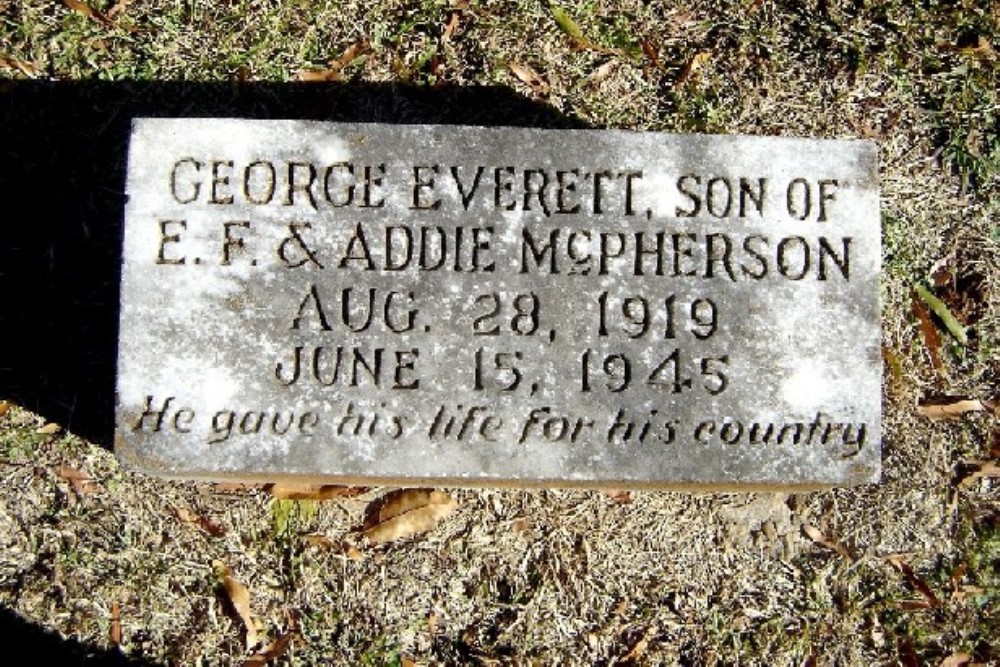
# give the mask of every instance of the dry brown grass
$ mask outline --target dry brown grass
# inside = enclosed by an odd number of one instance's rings
[[[279,664],[529,664],[939,664],[951,654],[966,653],[979,662],[1000,665],[1000,480],[987,477],[960,487],[965,462],[985,459],[999,437],[995,417],[982,413],[935,423],[916,414],[918,399],[943,393],[987,398],[997,392],[1000,309],[1000,102],[997,57],[977,40],[1000,49],[997,8],[990,2],[916,5],[896,0],[866,4],[753,2],[676,4],[581,1],[563,4],[592,46],[577,49],[542,3],[472,2],[448,40],[440,39],[450,13],[446,3],[172,3],[135,0],[107,24],[55,4],[0,0],[0,77],[292,81],[302,69],[322,69],[364,37],[371,50],[337,74],[353,81],[506,86],[593,127],[871,138],[879,142],[884,219],[883,344],[900,363],[901,375],[886,371],[882,485],[804,494],[688,494],[637,492],[624,505],[603,492],[455,490],[461,509],[423,537],[363,550],[361,560],[303,537],[318,532],[337,542],[360,523],[364,506],[386,490],[318,503],[274,501],[259,489],[226,494],[211,485],[162,481],[124,473],[107,450],[69,434],[36,435],[43,418],[16,407],[0,419],[0,605],[97,653],[107,650],[112,604],[120,604],[123,654],[155,664],[240,664],[246,655],[242,624],[227,615],[212,562],[221,560],[250,591],[252,609],[271,640],[296,624],[301,635]],[[911,311],[911,289],[945,259],[958,280],[978,279],[973,344],[962,349],[942,334],[948,381],[932,369]],[[907,601],[925,599],[885,558],[900,553],[941,605],[909,612]],[[507,70],[512,59],[532,66],[549,85],[544,100]],[[808,523],[853,556],[851,560],[809,539],[801,526]],[[178,508],[208,519],[226,532],[220,537],[178,517]],[[60,477],[61,464],[86,473],[93,484]],[[686,65],[703,52],[697,67],[677,86]]]

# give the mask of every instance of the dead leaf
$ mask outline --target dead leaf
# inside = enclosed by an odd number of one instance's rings
[[[333,485],[312,485],[289,483],[274,483],[264,487],[274,498],[282,500],[328,500],[338,498],[348,498],[360,495],[368,491],[368,487],[360,487]]]
[[[296,629],[291,629],[281,634],[273,641],[244,661],[243,666],[248,667],[264,666],[269,662],[279,659],[287,652],[294,640],[301,639],[301,637]]]
[[[987,404],[978,399],[954,397],[941,397],[939,398],[926,398],[921,400],[918,405],[918,412],[923,416],[933,420],[948,419],[954,419],[971,412],[983,411],[988,409]]]
[[[89,474],[64,464],[61,464],[57,470],[57,475],[63,480],[68,482],[75,493],[79,496],[95,493],[101,490],[99,485],[91,478]]]
[[[350,45],[341,55],[340,58],[334,60],[329,63],[330,68],[340,70],[345,68],[358,58],[366,53],[371,49],[367,39],[362,39]]]
[[[425,532],[433,528],[438,522],[452,513],[458,506],[458,502],[445,492],[424,489],[405,489],[388,494],[371,504],[366,514],[366,520],[361,532],[371,543],[378,544],[405,538]]]
[[[657,626],[654,625],[649,627],[630,649],[617,660],[618,664],[628,665],[633,664],[644,654],[648,647],[651,640],[659,630]]]
[[[852,555],[841,545],[828,538],[822,531],[808,523],[803,523],[802,528],[803,532],[815,543],[826,548],[834,551],[849,561],[853,561]]]
[[[602,492],[611,499],[616,504],[629,504],[633,501],[629,490],[617,489],[606,489]]]
[[[949,579],[952,590],[952,596],[954,597],[958,595],[961,589],[961,583],[967,570],[967,563],[961,562],[953,571]]]
[[[988,450],[986,454],[986,458],[1000,458],[1000,429],[993,429],[991,436],[991,441]]]
[[[430,59],[427,64],[427,71],[431,74],[438,77],[443,76],[445,69],[445,61],[440,52],[436,52]]]
[[[364,559],[364,554],[354,545],[348,541],[344,540],[335,540],[321,533],[311,533],[303,536],[303,539],[309,544],[330,550],[334,553],[346,556],[350,560],[358,561]]]
[[[461,12],[454,9],[450,10],[448,19],[443,29],[441,36],[442,43],[449,42],[460,24]]]
[[[221,526],[202,515],[191,511],[183,507],[175,507],[174,511],[178,518],[185,523],[195,526],[214,537],[222,537],[226,534],[226,530]]]
[[[986,477],[1000,477],[1000,465],[993,461],[985,461],[980,464],[978,468],[964,477],[959,482],[959,487],[965,487],[970,485],[977,480]]]
[[[251,490],[255,490],[262,487],[258,484],[225,482],[221,482],[213,484],[214,491],[218,493],[239,493]]]
[[[4,56],[0,55],[0,68],[14,69],[20,72],[29,78],[36,78],[42,75],[42,70],[35,65],[19,59]]]
[[[684,86],[697,72],[700,69],[711,59],[712,51],[699,51],[692,56],[686,63],[674,85],[674,89],[677,90]]]
[[[915,574],[911,567],[901,555],[891,555],[885,559],[889,563],[902,574],[909,584],[919,592],[923,596],[926,603],[925,608],[930,607],[935,608],[940,606],[940,601],[927,584]],[[922,602],[920,601],[907,601],[910,602]]]
[[[656,69],[663,71],[665,69],[659,57],[659,49],[653,41],[647,38],[640,41],[641,47],[644,53]]]
[[[46,435],[52,435],[57,433],[61,431],[61,426],[55,423],[48,423],[35,430],[35,434]]]
[[[907,637],[903,637],[898,640],[898,648],[900,656],[900,661],[903,667],[920,667],[920,662],[915,651],[911,640]]]
[[[905,600],[897,602],[897,607],[902,611],[920,611],[932,608],[933,606],[930,602],[924,599],[913,599],[909,600]]]
[[[122,641],[122,636],[120,606],[119,602],[112,602],[110,613],[109,638],[110,644],[114,647],[120,646]]]
[[[514,532],[521,535],[529,535],[532,531],[533,525],[530,517],[520,517],[512,521],[511,527]]]
[[[246,633],[246,646],[248,650],[259,644],[257,625],[250,608],[250,593],[246,586],[234,577],[231,569],[221,561],[215,560],[213,564],[228,600],[244,625]]]
[[[614,70],[618,67],[619,63],[614,60],[608,60],[601,65],[587,77],[587,81],[593,84],[600,83],[609,77]]]
[[[329,69],[308,69],[304,70],[300,70],[297,75],[297,80],[304,82],[321,82],[340,81],[342,76],[339,70]]]
[[[971,655],[962,653],[956,653],[944,659],[940,665],[940,667],[964,667],[968,665],[972,662],[973,658]]]
[[[548,82],[530,66],[514,61],[510,61],[507,66],[513,74],[523,83],[530,87],[536,94],[543,96],[547,96],[550,90]]]
[[[118,0],[118,2],[107,11],[106,16],[110,19],[112,19],[119,14],[124,13],[127,8],[132,2],[134,0]]]
[[[401,667],[418,667],[418,663],[417,663],[411,658],[409,656],[403,655],[400,662]]]
[[[992,58],[995,54],[993,47],[987,38],[982,35],[971,35],[955,44],[942,41],[938,42],[938,46],[965,56],[970,56],[980,58]]]
[[[112,25],[110,19],[103,13],[95,9],[89,4],[81,0],[63,0],[67,7],[105,27]]]
[[[918,321],[922,338],[929,355],[932,367],[941,379],[948,381],[947,374],[942,363],[940,355],[941,341],[937,329],[932,320],[930,312],[914,290],[911,295],[912,310]]]
[[[298,80],[307,82],[339,81],[343,79],[342,70],[355,60],[369,51],[370,47],[368,39],[361,39],[348,47],[339,58],[329,61],[327,69],[307,69],[299,71],[297,76]]]
[[[9,401],[4,400],[0,402],[0,417],[2,417],[8,413],[12,405]]]

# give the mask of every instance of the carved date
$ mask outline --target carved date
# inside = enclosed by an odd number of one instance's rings
[[[728,354],[713,357],[687,358],[678,347],[651,369],[645,367],[638,376],[647,385],[676,394],[695,388],[694,379],[700,380],[699,387],[712,395],[718,395],[726,389],[730,380],[725,372],[729,362]],[[599,355],[588,348],[581,354],[581,392],[589,392],[593,390],[595,379],[603,379],[599,386],[613,393],[620,393],[633,386],[636,379],[637,365],[629,355],[622,353]],[[698,377],[689,376],[693,371]]]

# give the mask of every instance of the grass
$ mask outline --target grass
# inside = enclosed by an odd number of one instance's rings
[[[448,2],[132,2],[107,25],[55,3],[0,0],[0,56],[32,65],[41,80],[293,81],[303,69],[323,69],[364,38],[371,46],[340,71],[348,81],[508,87],[589,126],[678,131],[868,138],[878,142],[882,167],[884,344],[902,358],[902,387],[885,395],[884,482],[878,487],[789,496],[635,493],[633,503],[619,506],[600,493],[553,491],[458,491],[464,509],[426,536],[373,550],[360,562],[302,540],[302,533],[320,532],[337,540],[358,524],[368,497],[322,503],[268,500],[259,491],[225,495],[209,485],[159,481],[123,473],[107,451],[71,435],[39,435],[40,418],[17,407],[0,419],[0,604],[62,634],[105,649],[111,601],[122,603],[123,652],[158,663],[239,663],[244,654],[239,626],[221,613],[210,563],[222,559],[250,589],[252,606],[272,639],[297,620],[303,637],[280,664],[522,664],[611,663],[629,654],[648,633],[639,664],[852,664],[939,663],[952,654],[967,653],[980,663],[1000,664],[1000,488],[993,478],[959,489],[954,480],[963,461],[985,457],[997,433],[995,418],[979,416],[960,422],[930,423],[913,414],[915,399],[928,394],[996,395],[1000,322],[1000,74],[1000,20],[992,3],[885,0],[864,3],[567,1],[559,4],[591,46],[581,49],[556,22],[549,4],[532,0],[470,2],[450,40],[441,37],[453,7]],[[958,252],[956,270],[985,277],[976,346],[942,349],[952,380],[946,384],[932,370],[911,313],[911,288],[926,283],[934,263]],[[922,596],[884,558],[899,552],[942,601],[941,607],[913,611],[900,606]],[[512,59],[533,66],[551,87],[544,99],[514,77],[506,66]],[[853,563],[811,542],[798,528],[810,522],[858,556]],[[93,494],[79,494],[57,473],[61,464],[86,471],[101,487]],[[227,531],[218,538],[176,518],[175,506],[208,516]],[[4,67],[0,78],[23,79],[21,69]],[[705,54],[686,78],[681,75],[698,54]],[[967,568],[955,585],[951,578],[961,563]],[[108,12],[111,0],[92,5]]]

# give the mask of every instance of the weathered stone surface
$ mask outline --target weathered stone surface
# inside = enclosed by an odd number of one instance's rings
[[[122,283],[116,449],[127,466],[160,475],[203,478],[365,480],[404,483],[698,487],[810,487],[878,481],[880,468],[879,221],[876,154],[872,143],[736,136],[679,136],[647,133],[201,119],[137,119],[130,149]]]

